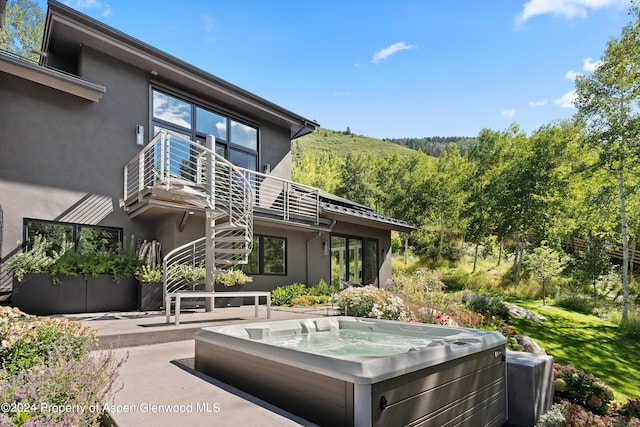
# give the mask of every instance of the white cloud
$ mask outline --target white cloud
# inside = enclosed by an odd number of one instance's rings
[[[347,91],[343,92],[336,92],[332,93],[332,96],[337,97],[343,97],[350,96],[351,94],[351,92]]]
[[[570,70],[565,74],[566,79],[574,81],[577,77],[580,74],[574,71]]]
[[[510,110],[505,110],[501,112],[501,114],[503,117],[510,118],[514,117],[516,113],[516,110],[514,109],[508,109]]]
[[[602,61],[598,61],[594,62],[592,58],[587,58],[583,60],[583,70],[585,71],[592,72],[602,65]]]
[[[203,15],[201,16],[203,23],[203,28],[204,32],[209,33],[213,31],[215,22],[213,18],[211,16],[207,15]]]
[[[415,48],[415,46],[407,44],[404,42],[399,42],[392,45],[382,49],[374,54],[373,58],[371,62],[374,64],[376,64],[394,54],[398,52],[403,50],[407,50]]]
[[[105,17],[111,16],[113,12],[110,4],[97,0],[65,0],[64,4],[72,8],[80,11],[88,9],[102,9],[101,15]]]
[[[532,107],[541,107],[545,106],[548,102],[547,98],[543,100],[537,101],[531,101],[527,104]]]
[[[586,17],[589,11],[610,7],[616,7],[625,8],[629,5],[628,0],[529,0],[525,4],[521,13],[516,16],[515,23],[523,23],[531,18],[539,15],[550,14],[554,16],[561,16],[570,19],[577,17]]]
[[[574,102],[576,99],[576,93],[575,91],[571,91],[566,93],[559,98],[553,101],[554,104],[559,106],[563,108],[574,108]]]

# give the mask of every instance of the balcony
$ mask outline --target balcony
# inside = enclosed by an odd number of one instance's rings
[[[211,140],[206,146],[196,143],[179,134],[168,131],[161,131],[124,168],[124,187],[123,208],[133,217],[149,211],[156,212],[163,209],[198,211],[212,209],[222,215],[227,215],[233,208],[232,198],[242,198],[244,193],[252,193],[251,208],[253,215],[266,221],[285,222],[314,227],[322,226],[324,221],[320,218],[320,190],[273,176],[234,166],[210,149],[216,144]],[[245,186],[237,186],[238,182],[245,182]]]

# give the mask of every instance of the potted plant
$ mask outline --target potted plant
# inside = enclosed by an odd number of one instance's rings
[[[215,282],[225,287],[231,287],[241,285],[252,282],[253,278],[247,275],[240,270],[236,270],[232,269],[224,273],[216,274],[215,278]]]
[[[142,311],[158,310],[162,307],[163,287],[163,274],[160,266],[152,267],[150,265],[144,264],[137,269],[135,276],[140,284],[140,289],[138,303],[138,309]]]
[[[206,276],[206,271],[204,266],[200,265],[195,266],[188,264],[175,264],[170,267],[167,273],[168,279],[175,282],[181,282],[195,291],[199,284],[200,285],[204,283]]]
[[[12,304],[24,311],[32,314],[45,315],[57,313],[66,313],[134,310],[136,306],[138,289],[134,274],[140,263],[136,255],[133,238],[126,250],[110,251],[104,248],[95,247],[90,243],[81,241],[75,251],[71,245],[63,244],[60,253],[53,252],[45,237],[35,236],[31,248],[16,254],[3,264],[2,268],[14,275],[14,283],[12,297]]]
[[[226,272],[216,274],[215,277],[216,290],[221,293],[228,292],[233,292],[235,288],[240,288],[244,285],[253,281],[253,278],[247,275],[240,270],[233,269]],[[235,306],[239,306],[243,304],[243,297],[230,297],[228,298],[216,298],[216,307]]]

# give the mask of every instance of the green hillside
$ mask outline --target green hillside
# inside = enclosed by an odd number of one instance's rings
[[[409,164],[428,164],[435,159],[419,151],[413,150],[387,141],[359,135],[320,128],[312,134],[300,138],[292,142],[292,177],[294,181],[322,189],[330,193],[345,197],[357,202],[373,206],[383,190],[379,185],[380,177],[392,171],[386,167],[398,168],[406,172]],[[384,169],[384,174],[380,175]]]
[[[397,154],[398,156],[405,157],[415,156],[417,151],[386,141],[369,137],[341,132],[320,128],[315,132],[293,141],[292,146],[292,152],[295,158],[300,158],[300,156],[316,156],[327,154],[340,158],[344,158],[349,154],[373,155],[377,157],[389,157]]]

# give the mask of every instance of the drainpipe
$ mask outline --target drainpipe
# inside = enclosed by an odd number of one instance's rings
[[[322,232],[318,230],[317,235],[316,235],[306,241],[306,285],[308,286],[310,285],[309,280],[309,275],[310,253],[310,243],[315,240],[322,236]]]
[[[318,238],[322,236],[323,232],[318,230],[317,234],[306,241],[306,284],[309,285],[309,275],[310,255],[310,243]],[[337,221],[334,215],[332,222],[327,229],[329,233],[335,225]]]

